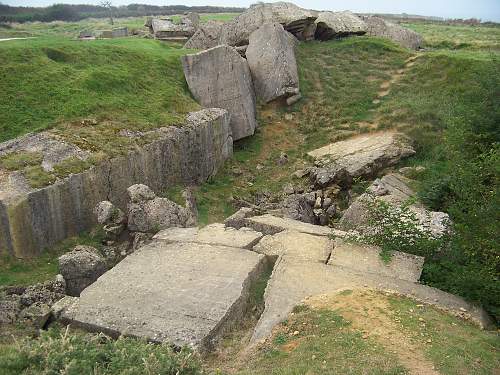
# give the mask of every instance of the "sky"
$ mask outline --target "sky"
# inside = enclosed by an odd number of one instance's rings
[[[484,21],[495,21],[500,22],[500,0],[384,0],[288,0],[305,8],[321,10],[350,10],[356,12],[389,13],[403,13],[450,18],[480,18]],[[125,5],[133,3],[160,5],[206,5],[246,7],[257,1],[255,0],[130,0],[112,0],[113,5]],[[0,0],[1,3],[16,6],[46,6],[55,3],[82,4],[98,4],[100,0]],[[264,2],[276,2],[273,0],[267,0]]]

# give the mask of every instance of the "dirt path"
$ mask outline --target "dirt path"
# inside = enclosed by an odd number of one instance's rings
[[[391,90],[392,85],[393,85],[402,79],[402,78],[411,67],[415,65],[415,60],[420,57],[420,54],[416,54],[407,59],[403,68],[397,70],[391,74],[391,78],[381,83],[378,94],[377,93],[377,98],[373,100],[373,104],[379,104],[383,98],[389,94]]]
[[[389,351],[395,353],[398,357],[401,363],[409,370],[411,375],[439,375],[440,373],[435,369],[433,364],[425,358],[424,354],[420,346],[413,342],[391,317],[392,311],[387,300],[380,293],[369,290],[357,290],[348,295],[344,294],[338,294],[327,296],[324,295],[313,297],[307,300],[307,304],[314,308],[328,308],[339,310],[340,314],[346,319],[352,322],[352,327],[363,332],[363,338],[373,338]]]

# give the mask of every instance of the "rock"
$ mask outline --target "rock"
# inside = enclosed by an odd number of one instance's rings
[[[169,243],[182,242],[205,244],[217,246],[222,246],[235,247],[245,249],[250,249],[263,237],[262,233],[253,230],[245,227],[238,229],[227,227],[223,224],[216,224],[208,225],[201,229],[193,228],[172,228],[164,230],[155,235],[153,239],[165,241]]]
[[[72,251],[59,257],[59,270],[66,282],[66,294],[73,296],[79,296],[82,291],[97,280],[100,276],[106,272],[108,268],[105,260],[99,253],[97,249],[89,246],[76,246]]]
[[[291,195],[295,193],[295,191],[294,187],[291,183],[287,183],[283,188],[283,193],[286,195]]]
[[[310,171],[309,169],[301,169],[303,170],[298,170],[293,173],[292,176],[296,178],[300,179],[308,175]]]
[[[233,140],[238,140],[254,134],[257,125],[256,116],[256,102],[253,84],[249,67],[247,62],[234,48],[227,46],[218,46],[196,54],[186,55],[182,57],[185,77],[191,92],[196,100],[205,107],[219,107],[227,110],[231,116],[230,122]]]
[[[331,206],[333,202],[331,198],[326,197],[323,201],[322,208],[327,209]]]
[[[133,232],[155,233],[162,229],[173,227],[181,227],[192,226],[196,224],[195,212],[193,212],[196,208],[192,207],[193,202],[189,203],[189,208],[182,207],[168,199],[156,197],[152,191],[146,185],[133,185],[128,190],[132,202],[127,205],[128,219],[128,229]],[[194,199],[191,195],[190,199]]]
[[[308,155],[316,159],[317,164],[322,165],[322,167],[317,167],[311,172],[311,176],[317,186],[321,187],[325,187],[334,183],[340,185],[349,186],[353,178],[360,177],[368,178],[373,176],[382,169],[396,164],[403,158],[413,155],[415,152],[411,146],[408,138],[402,134],[386,132],[361,135],[347,140],[334,143],[308,153]]]
[[[222,29],[220,43],[235,46],[245,45],[248,44],[250,35],[261,26],[266,23],[279,23],[283,25],[285,30],[291,33],[299,40],[309,40],[314,38],[315,24],[314,22],[317,17],[316,13],[299,7],[290,3],[279,2],[275,3],[261,3],[252,5],[247,10],[224,25]]]
[[[305,196],[298,194],[294,194],[285,198],[282,204],[281,211],[284,217],[299,221],[306,223],[315,224],[316,220],[312,207]]]
[[[29,320],[33,325],[35,327],[39,329],[43,328],[49,319],[51,315],[51,309],[49,305],[39,302],[37,302],[22,310],[19,316],[20,319]]]
[[[97,217],[98,223],[102,225],[110,224],[114,224],[116,225],[124,223],[126,219],[125,214],[118,208],[108,201],[102,201],[95,207],[94,212]]]
[[[317,196],[316,200],[315,201],[314,208],[316,209],[320,209],[322,206],[322,201],[321,196]]]
[[[147,186],[143,184],[135,184],[126,189],[130,200],[133,203],[141,203],[156,198],[156,194]]]
[[[196,31],[197,26],[190,17],[181,17],[180,23],[176,23],[170,18],[153,18],[151,22],[151,29],[154,35],[155,39],[165,40],[181,38],[188,38],[192,36]]]
[[[316,26],[315,38],[319,40],[326,40],[353,35],[364,35],[367,31],[367,25],[363,20],[348,10],[341,12],[321,12],[315,22]]]
[[[286,153],[282,152],[281,151],[280,156],[277,161],[277,164],[280,166],[282,166],[288,163],[288,155]]]
[[[255,209],[247,207],[242,207],[244,208],[241,208],[235,213],[229,217],[224,221],[225,226],[228,227],[232,227],[238,229],[239,229],[245,226],[245,219],[249,217],[254,216],[258,214]]]
[[[3,297],[0,296],[0,324],[11,324],[16,322],[17,318],[21,311],[22,307],[20,300],[20,295],[10,295]]]
[[[367,190],[367,192],[358,197],[344,213],[339,223],[339,227],[346,230],[355,229],[358,231],[368,233],[374,230],[369,224],[369,206],[375,201],[380,201],[385,202],[392,206],[397,207],[402,205],[414,198],[416,194],[408,185],[410,180],[399,174],[391,173],[374,182]],[[416,219],[423,230],[428,230],[432,236],[439,237],[449,232],[451,222],[447,213],[437,212],[430,212],[421,204],[417,202],[410,205],[409,208],[415,215]],[[385,194],[380,194],[382,190]]]
[[[205,23],[200,25],[196,32],[194,34],[187,42],[184,46],[184,48],[189,49],[197,49],[204,50],[215,47],[220,44],[219,42],[222,29],[222,23],[215,21],[210,20]]]
[[[65,281],[59,274],[54,281],[49,281],[44,283],[40,283],[29,286],[20,297],[20,301],[22,305],[26,307],[31,305],[35,303],[40,303],[44,304],[51,305],[64,296],[65,292]]]
[[[190,227],[196,226],[198,221],[198,213],[196,199],[193,189],[191,187],[186,189],[182,193],[182,195],[185,200],[185,206],[188,213],[188,217],[185,226]]]
[[[265,257],[252,251],[224,246],[215,246],[191,243],[168,243],[158,240],[127,257],[83,292],[77,302],[62,312],[61,322],[91,330],[111,334],[116,337],[122,334],[137,337],[153,342],[167,342],[178,347],[189,346],[203,352],[213,349],[218,340],[243,319],[248,309],[248,298],[252,287],[264,270]]]
[[[302,99],[302,95],[299,93],[294,95],[293,95],[287,98],[286,101],[287,105],[290,106],[294,105],[296,103]]]
[[[135,232],[134,234],[132,248],[132,252],[136,251],[142,247],[150,243],[153,237],[152,233]]]
[[[282,25],[278,23],[266,23],[253,32],[249,38],[249,45],[246,51],[246,56],[252,76],[257,97],[267,103],[278,98],[291,96],[289,95],[299,90],[299,82],[294,48],[295,44],[290,38],[288,33],[284,30]]]
[[[79,300],[79,297],[65,296],[60,300],[55,303],[51,308],[53,317],[57,320],[59,320],[64,313]]]
[[[326,211],[326,215],[327,215],[329,219],[331,219],[335,217],[337,213],[337,209],[336,205],[330,205]]]
[[[423,40],[420,34],[396,24],[387,21],[382,18],[374,16],[362,17],[367,26],[367,34],[371,36],[375,36],[389,39],[402,46],[411,49],[417,50],[422,46]]]

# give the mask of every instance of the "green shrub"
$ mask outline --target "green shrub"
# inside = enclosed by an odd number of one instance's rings
[[[94,374],[102,375],[106,374],[135,375],[155,374],[170,375],[192,375],[201,374],[201,363],[194,353],[187,349],[176,352],[167,344],[157,345],[130,338],[121,338],[117,340],[113,340],[102,334],[97,335],[69,332],[69,327],[63,331],[53,327],[46,332],[42,332],[38,339],[25,339],[14,347],[9,347],[0,352],[0,366],[6,375],[31,374],[65,374],[69,375]]]

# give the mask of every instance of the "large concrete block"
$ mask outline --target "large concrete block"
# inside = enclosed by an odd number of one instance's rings
[[[345,11],[341,12],[321,12],[315,22],[317,26],[315,34],[315,38],[321,40],[326,40],[353,35],[364,35],[367,31],[367,27],[366,23],[350,11]]]
[[[101,331],[114,336],[121,334],[144,338],[154,342],[169,342],[178,346],[189,345],[202,351],[210,350],[222,335],[241,320],[247,309],[249,290],[253,282],[263,270],[265,257],[251,251],[223,246],[188,243],[168,243],[158,240],[129,256],[101,277],[93,284],[82,292],[80,299],[62,311],[62,320],[77,326],[94,331]]]
[[[182,57],[184,72],[188,85],[195,99],[203,106],[223,108],[229,112],[231,116],[230,122],[232,131],[233,140],[238,140],[253,135],[257,125],[256,116],[256,102],[253,83],[248,63],[235,49],[226,45],[221,45],[196,54],[186,55]]]
[[[214,174],[232,154],[232,141],[228,112],[222,109],[212,108],[190,114],[184,126],[162,128],[154,132],[155,140],[138,150],[131,151],[125,156],[105,161],[84,172],[72,175],[44,188],[36,189],[31,188],[19,172],[7,173],[0,171],[0,254],[8,254],[18,257],[36,256],[43,250],[66,238],[91,228],[97,223],[93,211],[97,203],[107,199],[125,212],[127,202],[126,188],[132,185],[141,183],[149,186],[158,193],[170,186],[181,183],[190,184],[202,182]]]
[[[374,16],[367,16],[363,18],[367,26],[367,34],[370,35],[389,39],[404,47],[417,50],[422,46],[423,42],[422,36],[414,31],[403,27],[385,20],[382,18]]]
[[[262,99],[266,103],[281,97],[290,97],[299,93],[299,80],[297,70],[297,65],[295,55],[295,41],[293,41],[289,33],[285,31],[282,25],[278,23],[266,23],[250,35],[248,47],[246,51],[246,56],[252,75],[256,93],[258,97]]]

